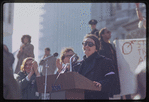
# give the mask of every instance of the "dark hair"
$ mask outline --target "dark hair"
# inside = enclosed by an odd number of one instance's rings
[[[98,37],[92,34],[87,34],[84,38],[84,39],[88,38],[92,38],[90,39],[94,40],[96,48],[97,52],[98,50],[99,52],[100,44]]]
[[[21,39],[21,42],[24,43],[24,41],[23,41],[26,36],[29,40],[28,41],[30,44],[31,42],[31,36],[29,35],[23,35]]]
[[[50,51],[50,48],[46,47],[48,48],[45,48],[45,50]]]
[[[102,34],[103,35],[106,29],[107,28],[102,28],[99,32],[100,39],[103,40]]]
[[[73,52],[74,52],[72,48],[64,48],[61,52],[61,54],[60,59],[62,63],[65,57],[66,52],[72,51]]]

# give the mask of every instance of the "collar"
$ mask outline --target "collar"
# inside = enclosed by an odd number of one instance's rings
[[[89,61],[94,60],[92,59],[97,58],[95,57],[99,55],[97,54],[99,53],[95,52],[87,58],[85,54],[83,57],[83,59],[88,62]]]

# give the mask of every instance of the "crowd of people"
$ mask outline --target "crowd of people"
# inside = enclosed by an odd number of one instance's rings
[[[70,59],[75,53],[75,51],[71,48],[66,47],[65,49],[62,49],[61,53],[60,58],[56,58],[56,56],[50,54],[50,48],[45,48],[45,53],[43,57],[39,63],[39,66],[42,66],[42,70],[41,68],[39,72],[37,60],[35,62],[34,55],[34,47],[31,43],[31,36],[29,35],[23,35],[21,39],[22,44],[19,51],[17,55],[18,61],[15,71],[17,75],[16,80],[13,76],[12,65],[14,61],[14,57],[13,56],[9,51],[6,45],[3,45],[3,56],[4,54],[3,60],[4,64],[3,83],[4,86],[3,91],[3,95],[5,99],[40,99],[40,97],[37,89],[36,78],[37,77],[45,76],[46,74],[46,67],[47,69],[47,75],[53,75],[57,68],[58,69],[56,73],[57,74],[59,74],[63,69],[65,65],[66,69],[65,73],[69,72],[70,70]],[[100,87],[102,91],[91,91],[85,90],[84,97],[86,99],[108,99],[114,95],[120,94],[120,83],[118,70],[116,53],[115,48],[111,45],[109,40],[111,37],[111,33],[106,27],[101,29],[101,30],[96,29],[97,20],[93,19],[92,19],[88,22],[91,26],[92,31],[86,35],[82,41],[82,48],[84,53],[83,60],[79,61],[78,59],[75,63],[72,63],[72,67],[73,67],[72,71],[77,72],[85,77],[89,79],[94,83],[96,87]],[[142,17],[138,7],[139,7],[137,3],[136,4],[137,10],[137,14],[141,22],[142,20],[143,22],[143,26],[147,27],[146,26],[145,21]]]

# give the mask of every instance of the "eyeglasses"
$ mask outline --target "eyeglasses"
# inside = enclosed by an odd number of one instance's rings
[[[74,55],[72,55],[65,55],[65,57],[70,57]]]
[[[85,46],[89,45],[87,46],[91,47],[96,45],[91,42],[89,42],[85,41],[87,42],[82,42],[83,47],[84,46]]]

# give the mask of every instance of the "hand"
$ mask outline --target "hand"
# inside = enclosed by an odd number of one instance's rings
[[[60,62],[60,59],[57,59],[56,62],[56,67],[58,68],[58,72],[60,72],[62,69],[62,62]]]
[[[24,46],[25,48],[25,44],[22,44],[21,48],[20,46],[20,50],[22,53]]]
[[[31,69],[31,70],[28,75],[28,76],[29,81],[31,77],[34,73],[33,63]],[[32,63],[35,61],[31,62]]]
[[[36,76],[40,76],[40,74],[38,70],[38,65],[36,61],[31,62],[33,63],[33,69],[36,75]]]
[[[101,84],[99,82],[94,81],[92,82],[96,85],[94,86],[101,88]]]

